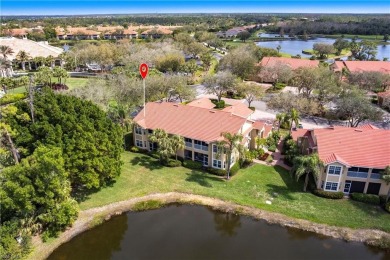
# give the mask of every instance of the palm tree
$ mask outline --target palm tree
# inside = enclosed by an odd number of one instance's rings
[[[309,179],[309,175],[311,174],[313,175],[315,180],[317,179],[320,173],[320,168],[321,162],[318,156],[318,154],[310,154],[312,155],[298,156],[293,159],[293,165],[292,172],[295,173],[296,180],[298,181],[300,177],[306,174],[305,179],[303,191],[306,192]]]
[[[278,52],[278,55],[281,48],[281,45],[278,45],[276,48]]]
[[[16,59],[21,62],[23,71],[25,70],[25,62],[29,60],[30,59],[30,55],[25,51],[22,50],[17,54]]]
[[[299,112],[294,108],[292,108],[290,115],[291,124],[290,127],[290,135],[292,131],[292,124],[295,123],[295,127],[298,127],[299,123],[300,115],[299,117]]]
[[[279,113],[276,115],[276,119],[278,123],[278,131],[279,133],[282,122],[284,122],[286,118],[287,114],[286,116],[286,113]]]
[[[185,142],[184,138],[178,135],[173,135],[170,137],[171,141],[172,148],[175,152],[175,158],[177,161],[177,155],[178,151],[184,149],[185,147]]]
[[[225,132],[220,135],[224,137],[224,140],[220,141],[217,142],[218,151],[217,153],[217,157],[220,157],[223,151],[226,155],[225,160],[227,160],[227,179],[231,178],[230,177],[231,159],[232,154],[236,151],[234,150],[242,151],[241,144],[243,137],[241,134],[232,134],[228,132]]]
[[[54,68],[55,62],[55,58],[51,55],[49,55],[49,56],[45,58],[45,61],[46,65],[52,67],[50,68]]]
[[[68,78],[68,74],[66,70],[60,67],[55,67],[53,70],[53,77],[57,77],[59,85],[60,84],[62,84],[62,80],[64,77],[64,79]]]
[[[168,162],[170,156],[172,156],[175,152],[172,147],[172,143],[167,133],[162,129],[154,129],[153,134],[149,135],[149,140],[158,144],[157,152],[160,156],[160,161],[161,163]]]
[[[388,166],[383,170],[381,178],[388,184],[386,185],[390,184],[390,166]],[[390,189],[389,191],[386,198],[386,204],[389,200],[390,196]]]
[[[11,55],[15,52],[8,46],[2,45],[0,45],[0,53],[3,55],[4,59],[7,59],[7,56]]]

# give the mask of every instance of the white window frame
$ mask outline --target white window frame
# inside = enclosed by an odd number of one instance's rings
[[[329,165],[327,170],[327,174],[331,175],[340,176],[342,173],[342,166],[334,165]],[[336,173],[336,169],[340,169],[338,174]],[[333,167],[333,172],[331,172],[331,168]]]
[[[223,169],[222,168],[222,161],[220,160],[213,159],[213,168]]]
[[[324,190],[326,191],[337,192],[339,187],[339,183],[337,182],[326,182],[324,186]],[[331,189],[335,186],[333,185],[336,184],[336,189]],[[330,187],[329,190],[327,187],[329,183]]]
[[[141,127],[137,126],[135,128],[135,133],[139,135],[143,135],[143,132]]]
[[[143,141],[141,140],[136,139],[135,142],[136,146],[140,148],[143,148]]]

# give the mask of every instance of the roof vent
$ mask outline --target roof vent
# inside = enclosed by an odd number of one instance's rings
[[[174,104],[173,106],[178,107],[179,105],[178,104]]]
[[[213,110],[209,110],[210,113],[215,113],[215,111]]]
[[[363,130],[361,129],[356,129],[353,131],[358,132],[363,132]]]

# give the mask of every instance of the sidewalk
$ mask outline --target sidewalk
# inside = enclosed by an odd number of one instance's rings
[[[275,152],[271,153],[273,160],[271,163],[268,163],[264,161],[256,159],[253,160],[253,162],[260,164],[272,166],[278,165],[285,169],[289,171],[291,170],[291,167],[285,164],[283,160],[284,156],[282,154],[281,156],[282,144],[283,146],[282,142],[279,142],[277,149],[276,148]]]

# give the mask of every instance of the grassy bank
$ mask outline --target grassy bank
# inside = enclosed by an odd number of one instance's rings
[[[297,183],[283,168],[258,165],[242,170],[228,182],[220,178],[209,174],[180,167],[176,168],[168,168],[160,166],[156,160],[145,155],[126,152],[122,155],[124,163],[122,174],[113,185],[87,197],[80,204],[81,209],[84,210],[153,193],[161,193],[173,191],[198,194],[221,199],[243,205],[251,206],[273,212],[281,213],[291,217],[309,220],[318,223],[355,228],[374,228],[390,232],[390,216],[380,208],[349,200],[330,200],[317,197],[310,193],[302,193],[302,183]],[[264,203],[272,198],[272,206]]]

